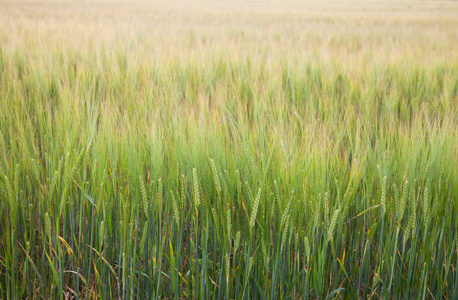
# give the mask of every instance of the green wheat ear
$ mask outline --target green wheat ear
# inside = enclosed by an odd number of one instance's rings
[[[9,180],[7,176],[5,175],[4,177],[6,185],[7,194],[10,207],[11,210],[14,211],[15,204],[15,200],[14,200],[12,188]]]
[[[31,159],[32,170],[34,175],[35,175],[35,178],[37,182],[40,182],[40,172],[37,164],[35,160],[33,159]]]
[[[123,270],[122,268],[123,282],[124,284],[127,283],[128,277],[127,279],[128,264],[128,260],[127,256],[125,252],[123,252],[122,255],[122,264]]]
[[[321,208],[320,201],[315,201],[313,205],[313,226],[314,228],[318,228],[320,223],[320,220],[319,220],[321,213]],[[319,196],[318,194],[318,198],[321,198],[320,194]]]
[[[330,215],[329,209],[330,205],[329,204],[330,193],[329,191],[325,193],[324,206],[325,221],[328,222],[329,220],[329,213]]]
[[[271,192],[269,200],[270,199],[271,199],[270,204],[271,205],[270,218],[272,219],[274,216],[275,211],[276,207],[275,202],[276,204],[275,198],[273,193]]]
[[[248,197],[248,198],[250,205],[253,205],[254,204],[254,200],[255,200],[253,196],[253,194],[250,186],[248,182],[249,181],[245,181],[245,186],[247,191]]]
[[[286,220],[289,216],[289,213],[290,209],[294,196],[294,191],[292,191],[290,197],[290,198],[284,211],[281,219],[280,224],[281,227],[285,224]]]
[[[185,177],[183,173],[181,176],[181,201],[179,205],[177,206],[182,207],[184,204],[185,206],[186,196],[185,181]]]
[[[56,187],[58,176],[58,171],[56,170],[53,175],[51,182],[49,191],[48,196],[49,201],[51,201],[51,199]]]
[[[160,177],[157,181],[157,201],[159,212],[161,212],[163,207],[163,187],[162,180]]]
[[[105,232],[104,234],[105,226],[104,228],[104,223],[102,220],[100,224],[99,235],[99,242],[100,248],[102,248],[104,240]]]
[[[174,218],[175,221],[177,226],[179,225],[180,217],[179,213],[178,204],[176,199],[171,189],[170,191],[171,196],[172,194],[172,206]]]
[[[148,230],[148,221],[145,221],[142,231],[142,234],[140,246],[141,253],[143,254],[144,249],[146,241]]]
[[[230,269],[230,262],[228,254],[226,252],[225,256],[225,260],[226,276],[226,285],[229,286]]]
[[[258,209],[260,200],[261,198],[261,188],[259,188],[254,204],[252,212],[249,223],[250,231],[251,232],[253,227],[254,227],[256,219]]]
[[[429,212],[429,190],[427,186],[424,191],[422,202],[423,210],[423,216],[425,224],[425,226],[428,220]]]
[[[266,267],[267,269],[268,267],[268,263],[267,246],[265,240],[266,239],[261,239],[261,250],[263,255],[264,263]]]
[[[235,256],[236,252],[238,249],[240,245],[241,236],[241,232],[239,230],[236,235],[236,238],[235,239],[233,251],[233,252]]]
[[[290,223],[289,220],[290,222],[290,215],[288,214],[286,218],[285,226],[283,232],[281,243],[281,247],[283,250],[284,245],[285,245],[288,232]]]
[[[19,183],[20,171],[19,166],[20,165],[16,164],[14,174],[14,188],[15,190],[16,200],[18,200],[19,192]]]
[[[215,163],[214,163],[213,159],[210,159],[210,163],[211,169],[213,175],[215,186],[219,195],[220,195],[222,190],[221,185],[218,174]]]
[[[340,210],[338,208],[333,214],[329,228],[328,232],[328,236],[327,238],[328,242],[332,239],[335,229]]]
[[[236,184],[237,192],[237,196],[239,199],[240,201],[242,198],[242,182],[239,170],[236,170]]]
[[[309,241],[307,237],[304,237],[304,244],[305,256],[307,260],[310,258],[310,246]]]
[[[227,224],[228,238],[230,242],[231,239],[231,231],[232,227],[231,222],[231,211],[229,208],[227,211]]]
[[[384,176],[382,182],[382,188],[381,201],[382,215],[384,215],[386,211],[386,192],[387,176]]]
[[[65,207],[67,203],[67,199],[66,190],[68,189],[64,188],[60,202],[59,208],[59,212],[58,216],[61,217],[65,209]]]
[[[48,236],[49,241],[51,241],[51,221],[49,216],[48,213],[45,213],[45,231],[47,238]]]
[[[140,174],[139,179],[141,192],[142,198],[142,203],[144,212],[147,218],[149,218],[149,214],[148,201],[146,190],[143,178]]]
[[[399,219],[401,208],[399,189],[396,184],[395,182],[393,185],[393,190],[395,202],[395,217],[396,215]]]
[[[369,230],[367,235],[367,239],[371,242],[373,241],[377,230],[377,222],[376,222],[372,224]]]
[[[274,180],[274,188],[275,198],[277,202],[277,206],[280,208],[281,206],[280,193],[278,185],[276,180]]]
[[[407,181],[406,180],[403,188],[402,195],[400,202],[399,216],[399,220],[401,220],[403,218],[406,206],[407,202],[406,204],[408,193],[409,187],[408,183],[410,183]]]
[[[280,141],[281,148],[281,152],[283,161],[286,167],[290,166],[289,165],[289,162],[288,155],[285,144],[283,140]]]
[[[192,172],[193,176],[194,195],[194,199],[196,208],[199,207],[200,203],[200,198],[199,187],[198,183],[197,172],[196,168],[193,168]]]

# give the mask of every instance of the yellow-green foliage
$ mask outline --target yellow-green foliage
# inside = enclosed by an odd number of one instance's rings
[[[150,299],[154,298],[281,299],[312,298],[457,299],[458,157],[458,2],[389,2],[253,1],[96,1],[0,1],[0,299],[55,298]]]

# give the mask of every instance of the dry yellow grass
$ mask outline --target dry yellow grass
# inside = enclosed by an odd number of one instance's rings
[[[250,55],[273,59],[278,59],[280,55],[294,59],[317,56],[331,59],[335,56],[349,60],[366,57],[398,59],[407,55],[413,59],[433,59],[456,60],[458,5],[455,1],[407,1],[403,2],[343,1],[322,2],[318,1],[291,2],[251,1],[175,1],[169,2],[147,1],[0,1],[1,48],[25,47],[51,50],[55,47],[74,49],[90,49],[105,44],[107,49],[123,47],[142,54],[186,57],[192,55],[205,57],[214,52],[222,51],[237,55]]]

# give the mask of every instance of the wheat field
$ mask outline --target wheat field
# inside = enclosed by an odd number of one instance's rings
[[[458,1],[114,1],[0,0],[0,299],[428,299],[458,299]]]

